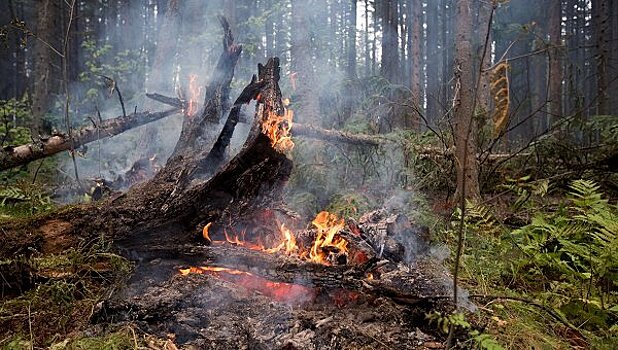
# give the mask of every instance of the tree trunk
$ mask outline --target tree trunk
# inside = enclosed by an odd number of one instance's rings
[[[610,67],[612,69],[611,80],[609,87],[609,91],[618,91],[618,66],[615,62],[618,62],[618,45],[615,43],[618,43],[618,2],[614,1],[610,1],[611,15],[610,14],[612,32],[611,39],[612,44],[611,47],[612,48],[610,52],[611,58],[610,62],[614,62]],[[618,98],[612,96],[611,114],[618,114]]]
[[[173,109],[165,112],[154,113],[142,112],[97,122],[96,125],[88,126],[72,131],[72,141],[68,135],[61,134],[53,135],[48,138],[42,138],[39,142],[22,145],[15,147],[6,147],[0,150],[0,171],[23,165],[33,161],[47,157],[61,152],[70,150],[100,139],[117,135],[127,130],[159,120],[166,117],[177,113],[177,109]]]
[[[471,6],[471,0],[458,0],[457,12],[458,32],[456,40],[455,74],[458,93],[454,111],[457,183],[456,197],[461,196],[474,199],[480,197],[480,193],[478,177],[478,163],[476,158],[477,140],[477,127],[474,118],[474,111],[475,87],[473,67],[475,66],[472,56],[471,32],[472,26],[472,19],[470,14]]]
[[[478,101],[478,106],[477,110],[479,111],[481,123],[485,123],[489,116],[490,103],[491,99],[490,94],[490,71],[482,71],[479,82]],[[479,60],[485,49],[485,35],[487,32],[492,9],[491,10],[491,5],[481,2],[479,4],[479,9],[477,26],[477,33],[480,33],[478,43],[479,43],[477,53],[479,56]],[[491,47],[492,41],[490,28],[487,52],[481,65],[482,68],[487,68],[491,66]]]
[[[57,54],[53,51],[52,46],[58,51],[57,38],[54,38],[54,34],[59,26],[60,15],[59,14],[59,8],[54,0],[40,0],[37,5],[37,27],[36,31],[38,37],[34,45],[34,70],[33,77],[34,85],[32,97],[32,116],[31,135],[36,138],[43,133],[42,126],[43,119],[52,105],[52,101],[55,91],[53,87],[58,85],[54,80],[54,65],[59,67]]]
[[[312,63],[311,40],[309,29],[310,22],[307,14],[311,12],[314,5],[314,0],[309,1],[305,0],[292,0],[292,22],[291,67],[293,71],[296,91],[301,106],[298,110],[299,117],[298,121],[318,124],[321,120],[312,120],[304,119],[308,116],[319,117],[319,105],[317,89],[314,71]]]
[[[438,14],[439,14],[439,4],[435,1],[427,1],[427,36],[426,40],[427,54],[427,82],[426,93],[427,107],[426,114],[429,121],[432,122],[437,119],[440,111],[439,96],[440,83],[441,79],[440,72],[440,60],[438,59],[440,54],[439,47],[439,39],[438,34],[440,30]]]
[[[381,49],[381,68],[380,72],[383,77],[387,79],[392,83],[396,83],[400,82],[399,69],[398,47],[397,18],[397,4],[396,0],[383,0],[380,5],[376,4],[376,6],[381,6],[380,11],[383,33]]]
[[[608,76],[609,40],[609,8],[607,0],[592,0],[593,15],[596,41],[596,52],[595,56],[596,60],[597,76],[597,108],[596,113],[600,115],[606,115],[610,113],[610,103],[608,87],[609,78]]]
[[[350,1],[350,9],[348,25],[347,30],[347,61],[346,70],[348,79],[354,79],[357,77],[356,42],[356,29],[357,23],[356,19],[357,15],[357,0],[347,0]]]
[[[421,69],[422,71],[421,56],[422,28],[422,5],[421,0],[409,0],[409,26],[410,45],[409,50],[410,60],[410,87],[412,98],[412,104],[418,107],[419,110],[423,110],[423,104],[421,84]],[[413,112],[408,121],[406,127],[408,129],[418,130],[420,127],[420,119],[417,113]]]
[[[553,1],[550,5],[549,13],[550,17],[549,30],[550,40],[551,46],[549,68],[550,70],[549,74],[550,108],[551,122],[552,124],[559,120],[562,115],[562,78],[562,40],[561,36],[562,30],[562,1]]]

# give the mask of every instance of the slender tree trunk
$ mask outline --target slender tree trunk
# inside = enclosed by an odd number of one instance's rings
[[[611,12],[611,16],[610,14],[612,32],[611,39],[611,43],[612,43],[610,52],[612,65],[611,66],[613,73],[609,76],[611,76],[611,81],[609,85],[609,91],[618,91],[618,24],[618,1],[610,1]],[[618,98],[612,96],[611,114],[618,114]]]
[[[592,0],[593,16],[596,41],[596,52],[595,56],[596,60],[597,76],[597,114],[604,115],[609,114],[610,110],[610,101],[608,88],[609,80],[608,74],[609,42],[609,10],[608,0]]]
[[[491,99],[490,94],[490,76],[491,72],[487,71],[481,73],[479,84],[478,99],[478,106],[477,110],[481,113],[481,122],[484,123],[487,118],[490,107],[490,103]],[[484,49],[485,42],[485,38],[484,36],[487,31],[491,12],[491,5],[480,1],[479,6],[477,27],[477,33],[479,33],[477,55],[481,56]],[[491,60],[490,47],[488,47],[487,50],[488,54],[485,55],[484,60],[481,64],[483,68],[487,68],[491,66]],[[490,36],[487,43],[491,47],[492,40],[490,31]]]
[[[356,19],[357,13],[357,0],[347,0],[350,1],[350,8],[348,25],[347,32],[347,77],[350,79],[355,79],[357,75],[356,52],[356,27],[357,23]]]
[[[280,10],[276,13],[277,17],[275,39],[275,50],[276,56],[280,58],[281,63],[284,67],[288,61],[288,38],[286,33],[289,33],[289,29],[286,25],[286,16],[287,12],[285,10],[279,9]]]
[[[410,73],[411,75],[410,86],[412,97],[412,103],[422,110],[423,104],[421,84],[421,76],[422,66],[421,62],[422,24],[422,4],[421,0],[409,0],[408,4],[409,8],[410,26],[409,30],[411,35],[409,51],[410,59]],[[420,119],[417,113],[413,113],[408,123],[407,127],[413,129],[419,129],[420,125]]]
[[[364,43],[365,65],[365,75],[370,76],[372,71],[371,68],[371,53],[369,37],[369,0],[364,0],[364,14],[365,16],[364,21],[365,25],[364,32]]]
[[[397,2],[394,0],[385,0],[381,2],[382,4],[381,15],[383,31],[381,50],[381,75],[392,83],[396,83],[400,82],[399,69],[398,47],[397,18]]]
[[[372,75],[376,76],[377,68],[376,70],[377,62],[377,34],[379,26],[379,21],[378,21],[380,9],[381,6],[374,2],[373,21],[373,28],[372,51],[372,63],[371,67]]]
[[[563,113],[562,110],[562,82],[563,78],[562,65],[562,40],[561,36],[562,30],[562,1],[551,1],[549,10],[550,18],[549,31],[551,46],[552,46],[549,65],[550,73],[549,72],[550,108],[551,122],[553,123],[559,120]]]
[[[274,22],[273,15],[269,15],[265,20],[265,27],[266,49],[266,57],[275,57],[275,49],[274,40],[275,42]],[[271,0],[266,1],[267,10],[271,8],[273,4]]]
[[[456,38],[455,73],[458,93],[454,111],[455,123],[455,136],[457,183],[456,197],[463,195],[467,198],[480,198],[480,192],[478,178],[478,163],[476,158],[477,142],[477,129],[474,117],[475,94],[474,69],[475,65],[472,56],[472,36],[471,0],[458,0],[457,9],[457,23],[458,33]]]
[[[440,30],[438,17],[439,9],[439,4],[435,1],[427,1],[427,36],[426,40],[427,54],[427,82],[426,91],[427,107],[426,114],[429,121],[432,122],[437,116],[439,112],[439,89],[441,77],[440,74],[440,60],[438,59],[440,54],[439,47],[439,39],[438,34]]]
[[[54,62],[59,59],[50,47],[51,46],[58,50],[57,39],[53,36],[59,26],[60,15],[58,5],[52,0],[40,0],[37,5],[37,28],[36,30],[38,37],[34,44],[34,70],[33,75],[34,85],[32,97],[32,118],[31,133],[34,138],[42,133],[42,122],[44,117],[51,107],[54,91],[54,87],[58,85],[53,81],[54,77]]]
[[[314,0],[292,0],[292,43],[291,47],[292,71],[296,74],[295,82],[296,91],[301,103],[301,107],[298,112],[299,118],[298,122],[312,123],[317,124],[319,120],[302,120],[302,116],[319,116],[319,107],[314,70],[312,64],[311,45],[311,41],[309,29],[309,18],[306,13],[310,13],[314,5]]]

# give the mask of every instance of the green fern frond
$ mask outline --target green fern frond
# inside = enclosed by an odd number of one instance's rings
[[[8,187],[4,189],[0,189],[0,199],[2,200],[2,204],[3,204],[7,201],[5,200],[21,201],[25,201],[29,200],[28,195],[24,194],[22,190],[16,187]]]

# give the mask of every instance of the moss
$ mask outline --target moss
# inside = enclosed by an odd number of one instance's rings
[[[87,248],[75,248],[67,250],[61,254],[32,256],[28,259],[20,258],[15,259],[20,263],[26,263],[35,282],[28,290],[13,298],[4,298],[0,303],[0,339],[6,339],[0,346],[17,349],[27,344],[20,339],[32,339],[35,346],[47,346],[53,341],[80,330],[88,326],[90,315],[95,306],[102,300],[108,289],[112,288],[126,278],[132,265],[126,260],[112,253],[108,242],[101,241],[93,243]],[[102,348],[117,349],[111,346]],[[2,263],[11,263],[9,260]]]
[[[369,211],[372,207],[369,198],[360,194],[352,192],[342,194],[337,194],[332,197],[329,205],[326,210],[343,218],[352,217],[358,219],[359,216]]]

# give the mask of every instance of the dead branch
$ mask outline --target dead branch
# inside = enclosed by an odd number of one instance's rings
[[[73,131],[72,138],[64,134],[57,134],[37,142],[14,147],[8,146],[0,149],[0,171],[27,164],[35,160],[40,159],[87,144],[105,137],[109,137],[117,135],[127,130],[147,124],[177,113],[179,109],[171,109],[166,111],[153,113],[147,112],[134,113],[125,117],[121,116],[103,121],[97,127],[92,125],[86,126],[80,129]]]

